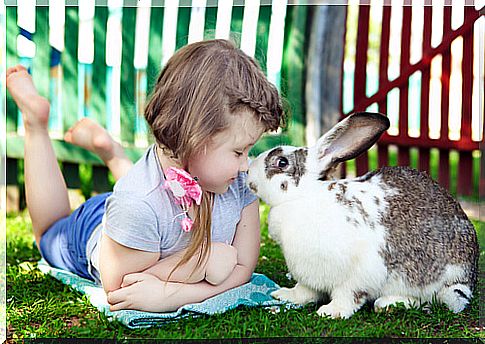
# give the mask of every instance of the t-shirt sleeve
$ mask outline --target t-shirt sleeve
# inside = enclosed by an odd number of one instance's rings
[[[239,185],[239,196],[240,194],[242,208],[244,208],[253,202],[258,199],[256,195],[252,193],[246,184],[247,177],[247,173],[242,173],[242,171],[239,175],[238,179]]]
[[[103,222],[104,233],[110,237],[111,239],[124,246],[135,249],[152,252],[160,252],[161,235],[159,229],[157,217],[153,210],[146,201],[125,195],[117,195],[113,194],[107,200]]]

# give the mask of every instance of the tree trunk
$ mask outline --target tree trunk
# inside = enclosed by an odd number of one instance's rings
[[[312,7],[309,13],[311,27],[309,41],[307,61],[307,73],[305,89],[306,105],[306,137],[307,145],[312,146],[319,137],[339,121],[341,114],[341,91],[345,34],[346,6],[319,5]]]

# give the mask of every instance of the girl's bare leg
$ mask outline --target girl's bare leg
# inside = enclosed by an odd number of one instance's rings
[[[55,155],[48,132],[48,123],[50,106],[47,100],[39,95],[32,81],[31,77],[23,66],[18,65],[7,70],[6,77],[6,86],[22,113],[25,129],[24,154],[24,168],[27,206],[32,222],[35,239],[39,246],[41,235],[56,221],[69,215],[71,211],[68,196],[66,185]]]
[[[87,118],[83,118],[67,131],[64,137],[65,141],[69,142],[86,149],[96,154],[102,159],[113,175],[116,181],[125,175],[133,165],[131,161],[125,154],[121,145],[113,139],[105,129],[95,122]]]

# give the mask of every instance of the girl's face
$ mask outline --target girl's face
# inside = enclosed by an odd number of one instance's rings
[[[264,127],[255,119],[253,114],[247,112],[244,112],[232,115],[228,115],[230,119],[230,124],[229,128],[214,136],[210,143],[205,150],[195,155],[189,161],[189,173],[199,178],[199,183],[204,190],[220,194],[225,193],[230,185],[237,177],[239,172],[245,172],[248,168],[248,152],[260,137],[264,131]]]

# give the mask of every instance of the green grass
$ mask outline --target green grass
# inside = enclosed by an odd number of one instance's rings
[[[40,256],[33,243],[30,220],[27,215],[23,214],[8,214],[7,222],[7,338],[74,337],[107,338],[123,339],[130,338],[241,338],[292,337],[432,337],[446,338],[451,337],[485,337],[479,323],[479,297],[475,296],[470,307],[460,314],[454,314],[442,305],[431,305],[430,310],[418,309],[405,310],[401,307],[392,308],[388,313],[374,313],[370,305],[366,305],[349,320],[334,320],[320,317],[315,313],[319,306],[311,304],[303,308],[284,311],[274,314],[264,308],[240,308],[218,315],[193,319],[185,319],[157,328],[138,330],[131,330],[116,322],[112,322],[91,306],[86,298],[53,278],[42,274],[35,265]],[[286,278],[287,270],[281,250],[268,236],[267,227],[263,224],[261,253],[256,271],[265,274],[282,286],[291,287],[295,282]],[[485,222],[473,222],[479,235],[480,246],[485,248]],[[480,259],[480,271],[485,271],[485,253],[482,249]],[[264,223],[269,209],[262,206],[262,218]],[[484,281],[481,277],[478,290],[483,290]]]

